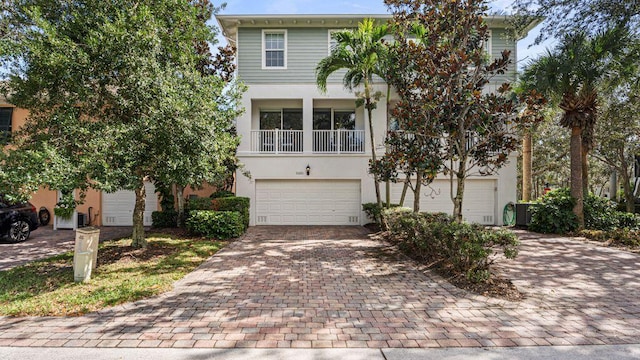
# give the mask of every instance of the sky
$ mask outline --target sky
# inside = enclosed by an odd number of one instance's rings
[[[384,14],[388,13],[387,9],[382,0],[226,0],[227,6],[221,13],[230,15],[247,14],[363,14]],[[553,46],[553,42],[549,41],[537,46],[530,46],[539,32],[540,25],[530,32],[528,37],[518,42],[517,59],[519,69],[529,61],[534,59],[544,52],[547,47]],[[512,0],[494,0],[490,2],[491,11],[510,13]],[[212,2],[219,5],[218,1]]]

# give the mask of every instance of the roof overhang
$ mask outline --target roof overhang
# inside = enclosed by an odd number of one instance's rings
[[[223,34],[229,43],[235,43],[238,27],[270,28],[287,27],[285,28],[299,27],[325,27],[346,28],[353,27],[363,20],[368,18],[376,20],[379,24],[387,21],[393,17],[388,14],[334,14],[330,15],[324,14],[304,15],[300,14],[278,15],[273,14],[271,15],[215,15],[216,19],[221,29]],[[513,16],[505,15],[489,15],[485,19],[490,26],[496,28],[506,28],[511,26],[510,20]],[[519,31],[518,40],[527,36],[528,32],[540,23],[544,18],[533,18]]]

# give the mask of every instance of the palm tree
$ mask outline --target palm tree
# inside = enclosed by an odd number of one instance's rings
[[[613,58],[623,50],[625,34],[622,29],[612,29],[592,37],[582,33],[568,35],[562,39],[558,47],[530,64],[523,74],[524,81],[532,85],[552,99],[563,112],[560,122],[562,126],[571,130],[570,156],[571,160],[571,195],[577,200],[573,210],[577,217],[581,229],[584,225],[583,198],[586,191],[583,186],[586,182],[585,177],[589,177],[585,159],[593,143],[593,129],[597,119],[598,107],[598,95],[597,86],[607,74]]]
[[[343,80],[344,86],[351,91],[361,86],[363,87],[363,93],[356,92],[358,106],[364,105],[366,110],[371,144],[371,153],[373,164],[377,160],[374,134],[372,120],[372,113],[376,106],[378,100],[382,95],[378,92],[374,92],[373,83],[373,77],[379,73],[379,64],[386,55],[387,51],[383,38],[388,34],[388,26],[384,24],[376,26],[372,19],[364,19],[355,30],[346,30],[333,33],[332,38],[336,40],[337,44],[332,50],[330,55],[320,61],[316,68],[317,84],[321,91],[326,92],[328,77],[335,72],[342,69],[346,70]],[[381,207],[380,187],[378,181],[374,178],[377,205]]]

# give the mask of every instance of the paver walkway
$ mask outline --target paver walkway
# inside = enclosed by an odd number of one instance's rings
[[[0,346],[105,347],[298,347],[445,347],[640,343],[640,259],[638,255],[564,238],[544,237],[520,232],[523,242],[517,261],[502,264],[501,268],[528,295],[525,300],[515,303],[473,295],[452,286],[437,276],[421,271],[399,256],[381,256],[387,245],[368,239],[365,229],[358,227],[255,227],[242,239],[231,244],[177,284],[175,290],[159,297],[117,307],[78,318],[0,318]]]

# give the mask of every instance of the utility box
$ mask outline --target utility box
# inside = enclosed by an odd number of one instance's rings
[[[98,228],[90,227],[76,229],[76,235],[74,255],[74,282],[88,282],[91,276],[92,270],[95,270],[97,263],[97,256],[100,230]]]
[[[531,221],[531,214],[530,209],[531,203],[518,203],[515,205],[516,213],[516,226],[529,226],[529,225]]]

